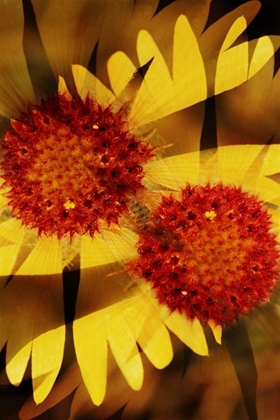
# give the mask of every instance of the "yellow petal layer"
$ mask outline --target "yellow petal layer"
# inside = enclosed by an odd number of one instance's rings
[[[278,144],[271,144],[267,149],[267,151],[263,159],[262,166],[261,164],[260,170],[260,174],[263,175],[271,175],[276,173],[280,173],[280,145]]]
[[[222,327],[220,325],[216,325],[211,319],[208,323],[208,324],[211,329],[215,339],[218,344],[221,344],[222,342]]]
[[[64,95],[65,98],[70,101],[72,99],[72,95],[68,91],[66,83],[63,77],[59,76],[58,85],[58,92],[60,95]]]
[[[122,229],[116,228],[109,231],[104,230],[102,234],[96,234],[94,238],[84,236],[82,239],[82,247],[81,251],[83,264],[80,268],[89,268],[111,263],[115,261],[120,261],[137,255],[136,253],[135,246],[138,240],[138,236],[131,231],[125,228]]]
[[[22,0],[15,0],[11,1],[4,1],[1,5],[1,26],[0,49],[1,53],[0,58],[0,71],[1,75],[0,94],[0,113],[8,118],[14,117],[18,117],[22,111],[25,111],[30,103],[35,103],[36,101],[27,66],[22,44],[23,40],[23,36],[24,20],[22,4]]]
[[[208,348],[204,332],[202,327],[198,319],[196,318],[192,321],[188,320],[177,312],[173,312],[165,319],[165,323],[167,326],[179,339],[196,353],[202,356],[208,355]]]
[[[128,383],[133,390],[138,390],[142,387],[144,374],[141,358],[133,335],[126,320],[123,310],[127,303],[123,301],[123,304],[118,304],[111,307],[112,308],[105,309],[106,314],[103,321],[107,322],[106,328],[107,330],[107,337],[111,350],[118,365]],[[131,302],[132,306],[133,302]]]
[[[139,297],[134,299],[133,305],[126,305],[125,312],[125,317],[133,334],[135,339],[140,344],[141,348],[153,365],[158,369],[162,369],[170,363],[173,357],[173,353],[172,346],[169,334],[160,316],[159,311],[148,295],[141,294]]]
[[[218,170],[219,176],[222,182],[231,184],[240,185],[244,178],[244,176],[254,161],[262,150],[264,146],[256,145],[246,145],[242,146],[236,146],[218,147]]]
[[[57,376],[61,365],[63,356],[65,335],[62,280],[62,268],[60,246],[57,239],[49,238],[40,238],[35,246],[14,277],[4,290],[2,295],[3,301],[1,308],[4,320],[2,324],[3,340],[8,340],[6,357],[7,363],[6,370],[10,381],[14,384],[20,384],[26,368],[32,347],[31,361],[34,395],[35,400],[38,404],[48,395]]]
[[[98,79],[91,73],[87,69],[80,65],[73,65],[72,70],[75,84],[79,95],[84,101],[88,95],[89,95],[100,104],[104,106],[109,105],[114,102],[116,98],[110,90]]]
[[[132,78],[134,74],[137,70],[133,63],[131,61],[122,51],[118,51],[109,58],[107,65],[110,83],[115,95],[118,96],[124,89]]]
[[[205,72],[203,63],[196,38],[186,17],[181,15],[177,20],[174,31],[173,64],[173,76],[172,78],[165,61],[158,47],[149,33],[145,30],[140,31],[137,42],[137,49],[139,61],[142,67],[147,61],[154,57],[152,62],[149,67],[133,104],[129,118],[132,125],[139,126],[158,119],[192,105],[205,99],[207,95]]]
[[[19,418],[22,420],[29,420],[38,416],[53,407],[61,401],[63,400],[78,387],[82,380],[77,363],[73,362],[67,369],[59,378],[53,388],[51,392],[48,396],[43,402],[38,405],[34,402],[33,398],[31,397],[25,402],[21,409],[19,413]]]
[[[194,152],[186,154],[174,156],[159,160],[151,162],[143,166],[144,167],[145,175],[149,180],[157,184],[159,184],[175,190],[179,190],[186,185],[186,183],[194,184],[198,184],[199,174],[199,164],[200,152]]]
[[[0,286],[0,291],[4,286],[8,277],[12,274],[18,254],[19,254],[24,234],[24,230],[21,225],[19,221],[14,218],[12,218],[0,224],[0,265],[1,269]]]
[[[73,326],[75,349],[78,362],[84,382],[95,405],[100,405],[105,397],[107,378],[107,356],[108,348],[106,334],[106,330],[102,314],[100,312],[96,312],[85,317],[76,319]]]
[[[66,78],[67,84],[72,87],[71,64],[79,64],[87,66],[99,35],[102,23],[104,11],[106,6],[106,1],[96,1],[86,0],[70,1],[44,0],[32,0],[32,2],[41,39],[52,69],[56,77],[60,75]]]
[[[242,43],[235,47],[229,48],[236,39],[244,30],[247,26],[247,23],[244,17],[240,17],[234,22],[227,35],[218,57],[215,82],[215,93],[216,95],[222,92],[233,88],[241,84],[256,74],[266,63],[273,55],[275,51],[279,48],[280,42],[280,37],[263,37],[257,40]],[[253,51],[252,61],[249,64],[249,51]]]

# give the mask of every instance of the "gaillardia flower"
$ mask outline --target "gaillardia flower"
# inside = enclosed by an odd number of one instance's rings
[[[163,181],[167,175],[166,162],[154,158],[167,144],[160,144],[155,135],[153,122],[205,100],[207,96],[206,70],[211,55],[206,47],[204,63],[197,39],[186,16],[177,16],[173,36],[167,45],[172,45],[171,72],[157,44],[147,30],[140,30],[137,39],[138,68],[123,51],[114,52],[107,61],[108,87],[85,68],[95,44],[100,35],[97,30],[90,45],[84,50],[83,36],[78,37],[73,46],[76,33],[71,32],[69,21],[64,23],[70,37],[65,42],[69,56],[60,62],[60,53],[52,36],[52,21],[56,2],[32,1],[42,39],[53,70],[58,79],[58,92],[39,101],[34,93],[22,46],[23,16],[21,0],[9,0],[0,6],[2,28],[13,31],[1,55],[0,113],[11,120],[1,140],[0,244],[1,248],[1,291],[0,304],[1,330],[0,349],[6,344],[6,372],[11,383],[16,385],[21,382],[30,358],[35,402],[39,403],[48,395],[60,370],[64,352],[65,332],[63,304],[62,272],[74,259],[80,270],[80,282],[74,325],[75,348],[83,379],[94,402],[99,405],[105,396],[108,344],[120,369],[133,389],[140,389],[143,379],[143,367],[137,343],[156,367],[164,368],[172,360],[172,346],[166,326],[199,354],[207,354],[207,346],[200,320],[212,320],[220,325],[231,321],[235,313],[223,322],[220,315],[199,317],[195,311],[184,318],[176,310],[170,315],[147,288],[130,283],[129,275],[118,276],[121,261],[135,259],[142,245],[138,245],[139,212],[154,199],[158,200],[158,191],[151,191],[150,181],[175,190]],[[267,36],[252,44],[244,43],[230,48],[246,27],[246,19],[234,17],[234,21],[209,72],[209,81],[215,73],[215,94],[233,88],[254,75],[274,53],[273,43]],[[240,196],[251,202],[245,217],[251,217],[254,211],[263,223],[268,246],[275,243],[269,231],[271,222],[260,203],[240,190],[235,190],[235,201],[224,208],[221,216],[218,209],[202,210],[210,227],[232,214],[233,220],[224,238],[223,251],[230,236],[238,243],[242,242],[237,227],[239,216],[237,206]],[[67,14],[84,14],[88,6],[93,16],[99,10],[95,3],[85,1],[66,7]],[[276,248],[269,265],[271,275],[262,289],[263,297],[273,288],[278,252]],[[194,185],[190,176],[195,161],[183,156],[185,181]],[[186,243],[169,257],[178,268],[185,263],[180,258]],[[257,238],[245,237],[245,250],[241,247],[240,252],[245,259]],[[261,274],[265,257],[252,257],[257,278]],[[219,181],[221,185],[218,202],[227,194],[224,171]],[[248,47],[255,46],[250,64],[248,60]],[[139,79],[139,68],[147,65],[146,74]],[[141,264],[136,264],[130,271],[138,276]],[[241,264],[239,260],[230,265],[232,272]],[[219,225],[211,232],[217,242]],[[180,297],[192,293],[180,287]],[[146,270],[150,271],[156,260],[150,260]],[[220,329],[211,324],[218,338]],[[267,173],[264,167],[259,186]],[[134,79],[138,92],[129,83]],[[251,306],[244,299],[243,308]],[[248,170],[247,159],[242,171]],[[209,274],[204,283],[209,286]],[[168,270],[168,276],[177,272]],[[241,296],[236,291],[236,301]],[[87,30],[91,25],[87,18]]]
[[[164,304],[172,311],[177,311],[190,320],[198,319],[203,323],[212,323],[217,326],[226,326],[232,324],[242,314],[247,313],[262,302],[267,301],[279,282],[279,245],[277,239],[279,224],[279,214],[271,206],[278,204],[280,193],[279,183],[265,177],[279,171],[280,149],[278,145],[264,147],[249,145],[246,146],[227,146],[199,153],[176,156],[146,165],[145,170],[147,178],[157,184],[174,191],[170,194],[165,192],[159,206],[154,210],[142,228],[137,248],[140,255],[129,267],[134,276],[145,279],[154,291],[160,303]]]

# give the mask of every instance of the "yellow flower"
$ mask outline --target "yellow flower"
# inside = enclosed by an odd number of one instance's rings
[[[198,353],[206,355],[207,349],[200,322],[190,322],[159,312],[156,300],[133,285],[129,287],[129,277],[109,276],[119,270],[119,261],[135,258],[137,237],[124,215],[132,198],[131,213],[137,216],[133,201],[142,189],[142,167],[151,158],[152,148],[144,138],[147,133],[153,146],[159,146],[153,136],[153,122],[205,100],[207,95],[205,68],[209,77],[209,90],[215,80],[214,94],[233,88],[254,75],[274,53],[274,46],[268,37],[261,38],[255,47],[252,59],[248,64],[247,42],[230,48],[246,27],[246,19],[239,15],[248,13],[249,19],[257,12],[256,7],[245,6],[229,16],[231,27],[225,39],[221,41],[230,25],[224,21],[210,29],[210,37],[200,45],[205,57],[204,65],[197,39],[186,16],[179,16],[183,1],[171,7],[170,16],[177,18],[173,37],[164,38],[167,48],[166,61],[161,52],[165,42],[156,42],[147,30],[135,31],[140,25],[139,20],[133,28],[137,36],[137,64],[121,51],[114,52],[106,61],[109,88],[85,68],[98,38],[106,49],[104,28],[109,28],[115,19],[110,8],[88,1],[65,3],[32,1],[41,37],[53,71],[59,81],[57,94],[37,104],[22,45],[24,21],[21,0],[10,0],[1,4],[1,28],[12,35],[1,39],[1,56],[0,113],[12,122],[6,134],[1,164],[1,222],[0,226],[1,264],[1,349],[7,342],[6,369],[9,380],[16,385],[21,382],[30,357],[35,401],[39,403],[48,395],[59,372],[63,358],[65,337],[62,272],[75,259],[80,259],[80,283],[74,327],[75,346],[83,378],[94,402],[100,404],[105,396],[108,344],[119,367],[133,389],[140,389],[143,379],[143,368],[136,341],[156,367],[163,368],[172,360],[172,347],[166,325]],[[99,197],[87,198],[86,194],[97,185],[108,194],[100,206],[96,205]],[[119,139],[124,140],[130,166],[120,166]],[[139,67],[145,66],[152,59],[143,80],[138,77],[127,87]],[[106,138],[107,127],[115,140],[113,155],[102,150],[111,147]],[[202,31],[209,8],[205,7],[203,17],[192,23]],[[212,48],[208,44],[217,38],[219,53],[213,59]],[[89,146],[92,139],[104,142],[93,149]],[[164,10],[156,16],[165,20],[168,13]],[[119,186],[114,180],[121,172],[122,182]],[[101,177],[107,167],[111,169],[109,176]],[[125,2],[116,5],[127,12]],[[71,96],[75,86],[80,97]],[[79,199],[84,198],[84,206],[81,211]],[[185,329],[178,333],[178,321]],[[135,93],[134,81],[139,90]],[[154,12],[150,8],[147,17]],[[147,165],[147,180],[150,173]]]

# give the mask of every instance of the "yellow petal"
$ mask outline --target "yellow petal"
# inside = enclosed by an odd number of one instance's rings
[[[122,304],[117,304],[105,310],[106,312],[106,321],[107,337],[111,350],[118,365],[128,383],[133,390],[138,390],[142,387],[144,374],[141,358],[136,343],[136,341],[131,331],[123,313],[123,306],[127,304],[125,302]]]
[[[254,53],[250,62],[248,79],[254,76],[268,61],[274,54],[277,49],[279,48],[280,44],[280,36],[265,36],[253,41],[249,42],[250,47]]]
[[[29,360],[31,351],[33,334],[34,334],[34,319],[30,319],[23,325],[21,327],[17,332],[17,337],[14,333],[10,338],[7,344],[6,357],[6,372],[10,382],[17,387],[21,382],[24,374]],[[26,315],[21,313],[20,316]]]
[[[5,180],[4,179],[0,177],[0,209],[6,207],[9,201],[9,200],[5,195],[9,190],[9,188],[3,187]]]
[[[47,396],[51,390],[58,375],[62,362],[64,352],[65,332],[65,326],[61,326],[56,328],[50,329],[53,327],[48,319],[44,326],[40,324],[40,330],[45,331],[39,336],[33,340],[32,347],[32,363],[33,389],[34,401],[38,404],[42,402]],[[62,317],[60,315],[60,321],[62,321]],[[50,319],[52,317],[48,314]],[[62,299],[60,303],[63,303]]]
[[[139,126],[158,119],[192,105],[205,99],[206,97],[206,81],[203,63],[196,38],[186,17],[180,16],[177,20],[174,31],[173,66],[173,79],[171,76],[165,61],[158,47],[149,33],[143,30],[139,34],[137,42],[137,49],[139,61],[141,66],[147,63],[153,55],[153,60],[149,67],[133,104],[129,118],[132,125]],[[184,70],[188,67],[188,71]]]
[[[254,161],[262,150],[264,146],[258,145],[242,145],[238,146],[234,146],[218,147],[218,166],[219,176],[222,182],[231,184],[240,185],[244,178],[244,176]]]
[[[72,99],[72,95],[68,91],[66,83],[63,77],[59,76],[58,91],[58,92],[60,95],[64,95],[69,101]]]
[[[222,340],[222,327],[220,325],[216,325],[211,319],[208,323],[208,324],[211,329],[215,339],[218,344],[221,344]]]
[[[265,37],[238,45],[229,49],[229,47],[239,34],[243,31],[247,24],[244,18],[240,17],[235,22],[231,28],[224,42],[218,57],[215,82],[215,93],[216,95],[224,91],[234,88],[247,80],[259,71],[273,55],[275,51],[279,48],[280,42],[280,37]],[[253,56],[249,66],[249,51],[253,51]]]
[[[98,38],[102,23],[106,2],[99,2],[87,0],[70,2],[58,2],[55,0],[32,0],[32,2],[41,39],[52,69],[56,77],[61,75],[66,79],[68,86],[72,88],[71,66],[73,63],[87,66],[93,50]]]
[[[195,152],[186,154],[174,156],[164,159],[153,161],[143,166],[144,168],[146,178],[153,182],[175,190],[179,190],[183,187],[188,183],[193,184],[197,184],[199,175],[199,152]]]
[[[175,26],[174,37],[173,60],[173,70],[172,75],[176,92],[175,101],[176,99],[176,111],[182,109],[206,99],[207,93],[207,86],[204,66],[197,40],[192,30],[186,17],[180,16],[177,21]]]
[[[221,49],[221,53],[225,51],[235,42],[239,35],[241,35],[247,27],[247,22],[243,15],[234,22],[227,34]]]
[[[165,323],[167,326],[179,339],[196,353],[202,356],[208,355],[208,348],[204,332],[202,327],[198,319],[196,318],[192,321],[188,320],[177,312],[173,312],[165,319]]]
[[[272,144],[274,145],[269,145],[269,146],[263,160],[260,170],[261,175],[271,175],[276,173],[280,173],[280,145],[278,144]]]
[[[1,7],[1,29],[2,35],[0,38],[0,48],[1,52],[0,59],[1,83],[0,88],[0,113],[8,118],[19,116],[21,112],[26,110],[30,103],[35,103],[36,101],[27,66],[22,44],[23,40],[24,17],[21,0],[10,1],[2,2]]]
[[[59,241],[54,237],[42,237],[38,239],[35,249],[34,248],[16,274],[18,276],[34,276],[53,275],[57,274],[61,275],[62,271],[61,256],[61,251]]]
[[[1,269],[0,286],[0,291],[4,286],[7,279],[13,272],[14,266],[21,247],[24,234],[24,230],[18,220],[13,218],[0,224],[0,265]]]
[[[12,383],[17,384],[21,381],[29,359],[32,345],[32,374],[35,400],[40,403],[48,394],[56,378],[62,362],[65,336],[62,281],[62,268],[59,241],[52,238],[40,238],[38,242],[12,280],[3,291],[3,307],[4,315],[3,330],[8,340],[7,349],[7,375]]]
[[[38,405],[34,402],[33,398],[31,397],[25,402],[21,409],[19,413],[19,418],[22,420],[29,420],[40,415],[54,406],[64,399],[78,387],[82,380],[80,373],[79,368],[75,361],[59,378],[53,388],[51,392],[48,396],[43,402]]]
[[[115,95],[119,96],[124,89],[132,78],[134,74],[137,70],[136,68],[129,58],[122,51],[118,51],[109,58],[107,65],[110,83]]]
[[[263,177],[256,177],[254,185],[254,190],[257,195],[258,195],[259,199],[265,201],[263,202],[268,202],[278,204],[278,200],[277,200],[280,196],[280,184],[270,179]]]
[[[16,244],[22,240],[22,237],[25,229],[22,226],[20,220],[19,220],[15,218],[12,218],[0,224],[0,237],[5,239],[12,243]]]
[[[105,396],[107,379],[107,356],[108,348],[106,336],[106,325],[104,325],[104,314],[100,311],[81,318],[76,319],[74,322],[73,329],[76,355],[81,372],[83,380],[94,404],[99,405],[101,404]]]
[[[74,330],[74,341],[77,358],[85,384],[91,397],[95,404],[99,405],[103,400],[105,395],[107,378],[107,341],[108,337],[107,330],[107,322],[118,325],[118,316],[122,317],[121,312],[123,309],[121,302],[126,296],[124,290],[125,284],[122,276],[117,275],[108,277],[108,275],[115,271],[120,270],[121,266],[116,263],[116,257],[110,250],[110,241],[117,243],[119,239],[120,246],[118,257],[126,258],[131,245],[127,249],[124,242],[120,236],[111,234],[113,232],[107,232],[102,240],[102,235],[97,235],[94,239],[83,237],[81,249],[81,267],[80,282],[75,313]],[[116,340],[119,340],[120,346],[126,337],[121,335],[114,337],[114,331],[109,331],[110,340],[113,347]],[[124,373],[130,376],[130,368],[134,366],[124,366]],[[120,303],[117,309],[111,309],[113,304],[120,301]],[[128,333],[131,340],[131,332]],[[120,363],[123,368],[121,359]],[[134,346],[136,341],[134,338]]]
[[[160,314],[156,306],[147,295],[141,294],[140,296],[134,299],[133,304],[127,304],[124,310],[124,315],[135,338],[143,351],[154,366],[159,369],[162,369],[170,363],[173,357],[173,353],[172,346],[169,334],[160,316]],[[131,303],[129,299],[127,303]]]
[[[97,79],[94,75],[90,73],[87,69],[80,65],[73,65],[72,69],[74,80],[79,95],[84,101],[89,94],[93,98],[100,104],[105,106],[113,103],[116,98],[110,90]]]
[[[81,269],[86,268],[94,267],[134,257],[136,254],[135,246],[138,240],[138,236],[131,231],[125,228],[121,229],[117,228],[115,230],[105,231],[101,234],[96,234],[94,238],[88,237],[86,236],[82,237],[82,245],[81,252],[82,264]]]

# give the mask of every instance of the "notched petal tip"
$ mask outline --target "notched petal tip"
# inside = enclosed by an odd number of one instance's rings
[[[77,64],[72,65],[72,70],[73,76],[77,91],[81,99],[85,100],[88,95],[92,96],[92,98],[102,105],[108,105],[114,102],[116,98],[114,94],[98,79],[92,74],[84,67]]]
[[[72,96],[69,92],[65,81],[63,77],[61,76],[59,76],[58,85],[58,94],[63,95],[69,102],[70,100],[71,102]]]
[[[222,343],[222,327],[219,325],[215,324],[215,322],[211,320],[208,323],[208,324],[211,329],[215,339],[217,343],[221,345]]]
[[[119,96],[133,77],[137,70],[132,62],[125,53],[121,51],[118,51],[112,55],[107,62],[107,66],[110,83],[113,91],[116,96]]]

